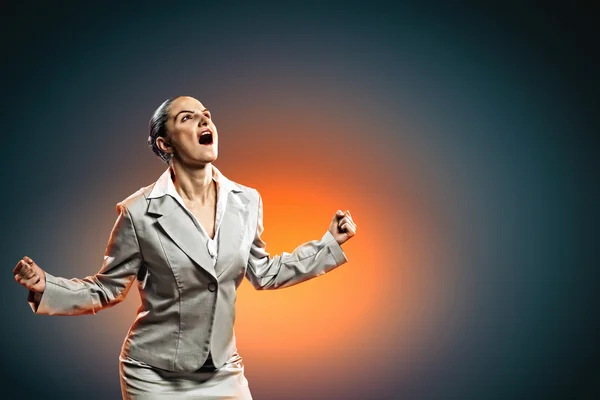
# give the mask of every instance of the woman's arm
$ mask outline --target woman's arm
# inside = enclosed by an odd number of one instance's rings
[[[260,238],[264,230],[263,221],[263,209],[262,198],[258,193],[258,214],[255,238],[251,246],[246,276],[255,288],[260,290],[267,289],[277,289],[291,286],[323,274],[347,262],[346,257],[338,242],[329,229],[320,240],[314,240],[300,245],[291,253],[284,253],[271,257],[266,250],[266,243]],[[337,227],[338,214],[334,218]]]
[[[31,260],[30,265],[39,269],[38,273],[45,281],[43,292],[39,293],[39,282],[37,289],[19,281],[19,264],[27,262],[22,260],[15,269],[15,279],[30,290],[28,300],[34,312],[38,314],[55,315],[70,315],[93,314],[102,309],[113,306],[123,300],[136,277],[143,260],[133,222],[127,208],[123,203],[118,203],[117,207],[118,217],[110,235],[109,241],[105,252],[103,265],[97,274],[81,279],[67,279],[54,276],[44,271]]]

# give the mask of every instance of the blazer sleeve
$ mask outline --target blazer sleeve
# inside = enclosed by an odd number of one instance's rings
[[[284,252],[280,255],[271,256],[266,250],[266,243],[260,238],[264,230],[263,223],[263,207],[261,195],[257,191],[258,199],[258,212],[256,232],[251,248],[246,273],[246,277],[257,290],[285,288],[321,275],[347,262],[344,252],[331,233],[327,231],[320,240],[313,240],[300,245],[291,253]]]
[[[46,272],[46,287],[40,298],[36,299],[31,291],[28,299],[33,311],[38,314],[53,315],[70,315],[93,314],[100,310],[114,305],[122,301],[125,297],[137,275],[139,268],[143,262],[137,237],[131,216],[127,208],[122,202],[116,205],[118,216],[110,235],[109,241],[105,252],[103,265],[97,274],[81,279],[67,279],[54,276]]]

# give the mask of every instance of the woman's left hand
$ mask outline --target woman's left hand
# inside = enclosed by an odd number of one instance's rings
[[[329,228],[329,232],[333,235],[337,242],[341,245],[356,234],[356,228],[357,228],[348,209],[345,213],[338,209],[332,220]]]

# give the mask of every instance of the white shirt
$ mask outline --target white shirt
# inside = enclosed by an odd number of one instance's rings
[[[147,198],[157,198],[165,195],[169,195],[174,198],[189,215],[199,231],[213,262],[213,267],[216,263],[218,252],[218,240],[221,222],[224,215],[227,203],[229,191],[236,187],[230,180],[223,176],[217,168],[211,164],[213,173],[212,177],[217,186],[217,201],[215,221],[215,237],[211,239],[206,231],[195,215],[188,209],[182,198],[177,191],[171,178],[171,171],[169,167],[160,177]]]

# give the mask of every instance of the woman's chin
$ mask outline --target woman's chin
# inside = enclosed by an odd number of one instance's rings
[[[217,160],[218,156],[219,155],[215,152],[214,154],[206,154],[201,157],[200,157],[196,160],[200,163],[205,164],[211,163]]]
[[[205,146],[205,148],[195,156],[198,161],[208,162],[211,162],[217,159],[218,155],[218,149],[215,145],[211,145],[209,146]]]
[[[215,150],[217,149],[215,149],[212,154],[208,157],[206,158],[210,158],[210,162],[212,162],[216,160],[217,160],[218,156],[218,151]]]

